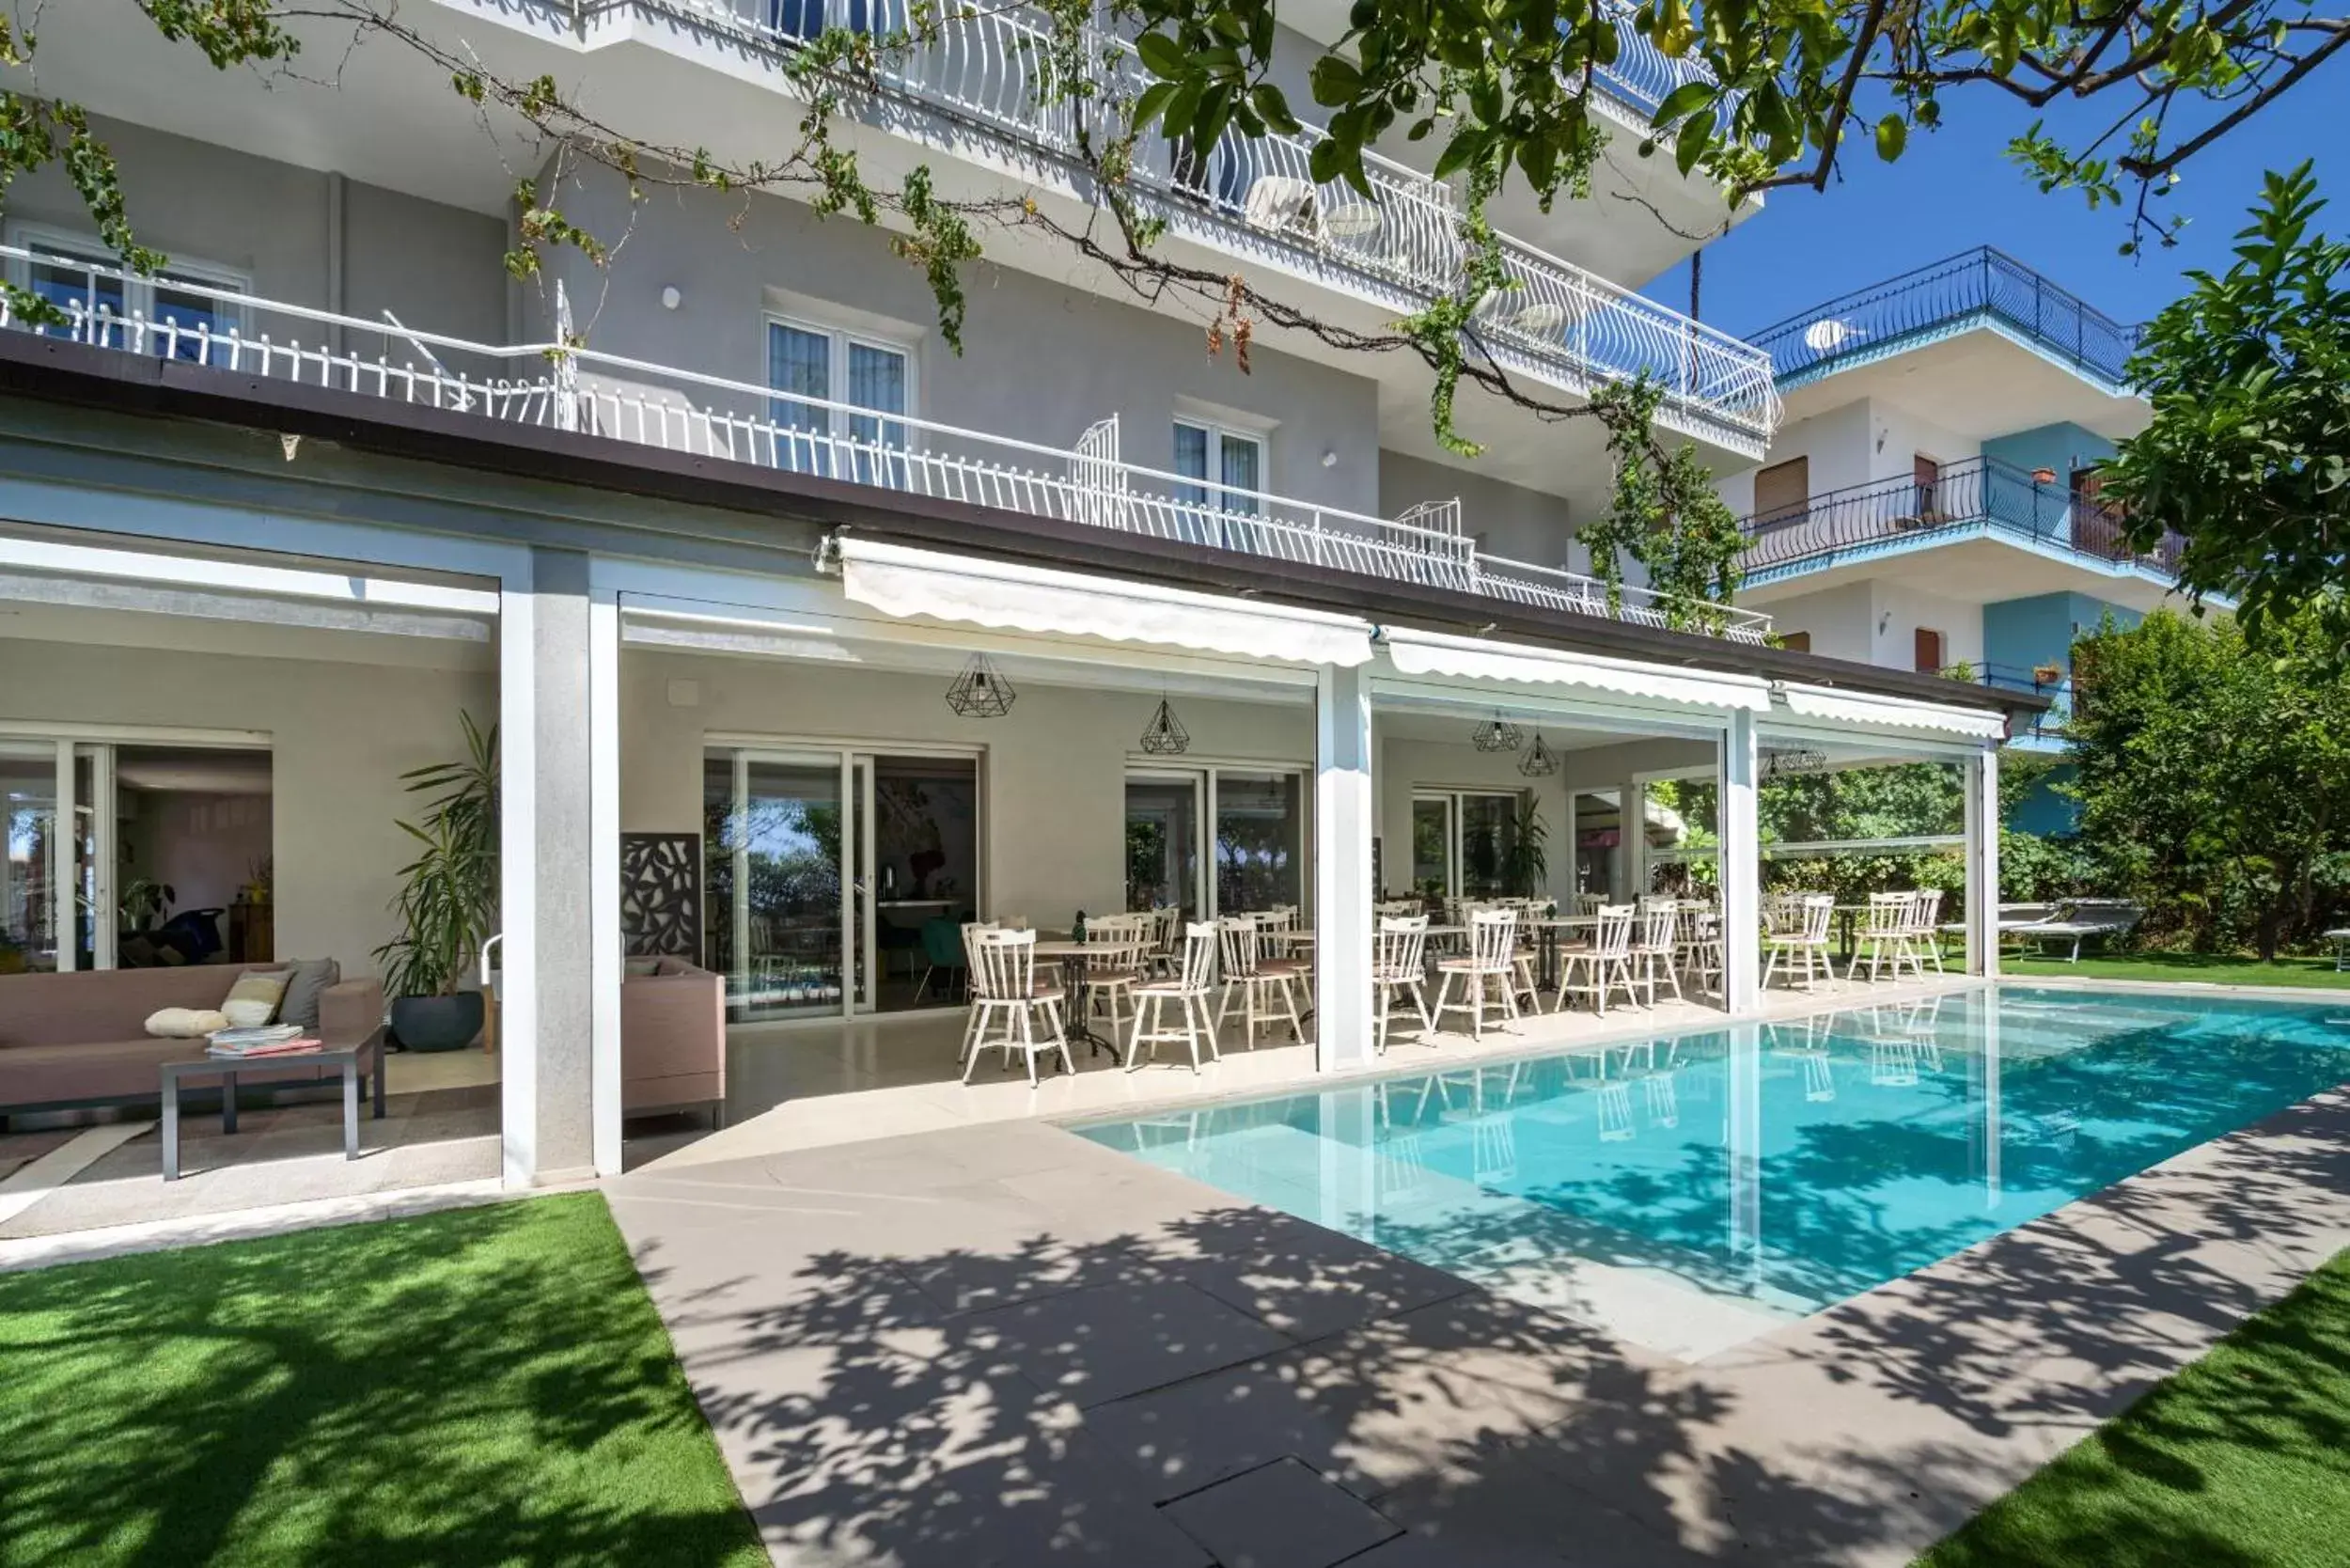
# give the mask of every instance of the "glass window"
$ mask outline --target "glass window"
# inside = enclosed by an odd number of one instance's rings
[[[1301,905],[1300,867],[1303,821],[1301,777],[1294,773],[1259,774],[1219,771],[1215,778],[1217,909],[1219,914],[1257,913],[1277,904]]]
[[[1199,919],[1198,823],[1200,779],[1194,777],[1130,777],[1126,783],[1126,853],[1127,909],[1137,912],[1172,902],[1182,905],[1186,920]]]
[[[54,842],[57,828],[56,767],[55,747],[0,747],[0,974],[56,967],[54,883]]]
[[[222,366],[230,363],[230,350],[223,340],[241,325],[237,307],[209,296],[169,287],[172,280],[219,290],[232,286],[210,279],[165,272],[154,287],[152,319],[159,323],[168,323],[179,329],[157,345],[157,353],[190,361],[204,359]]]
[[[1173,426],[1175,473],[1202,481],[1199,485],[1182,487],[1179,498],[1194,505],[1214,508],[1221,512],[1254,516],[1261,507],[1256,493],[1263,487],[1264,446],[1261,438],[1180,418]],[[1214,489],[1205,481],[1216,480]]]
[[[777,321],[770,324],[770,384],[776,392],[788,395],[774,400],[772,416],[778,426],[822,434],[829,431],[828,411],[794,400],[801,399],[830,400],[831,337]],[[807,463],[786,463],[785,467],[806,468]]]
[[[1472,899],[1494,898],[1532,891],[1515,885],[1527,880],[1517,852],[1518,796],[1504,794],[1468,794],[1461,797],[1461,896]]]
[[[1449,897],[1451,886],[1451,803],[1449,797],[1415,799],[1412,803],[1412,891],[1426,899]]]

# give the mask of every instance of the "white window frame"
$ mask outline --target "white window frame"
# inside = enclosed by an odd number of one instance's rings
[[[1295,778],[1298,782],[1298,841],[1293,849],[1299,870],[1299,917],[1311,918],[1314,886],[1312,865],[1316,849],[1311,767],[1287,760],[1257,760],[1226,758],[1172,761],[1145,753],[1130,753],[1124,772],[1125,782],[1184,783],[1195,786],[1197,859],[1195,902],[1204,919],[1221,918],[1216,852],[1222,774]],[[1120,841],[1122,850],[1124,821],[1121,810]]]
[[[1259,452],[1258,481],[1249,496],[1254,503],[1270,492],[1272,449],[1270,426],[1251,428],[1218,417],[1193,413],[1178,406],[1170,420],[1170,456],[1174,431],[1183,427],[1205,433],[1207,477],[1177,476],[1214,494],[1229,493],[1234,488],[1221,481],[1223,445],[1230,439],[1252,444]]]
[[[179,283],[233,292],[250,299],[255,290],[250,273],[207,260],[168,252],[164,265],[154,278],[128,275],[123,290],[125,310],[151,322],[154,318],[156,290]],[[130,272],[101,238],[88,232],[33,222],[12,221],[6,226],[6,243],[14,248],[33,252],[50,251],[58,261],[89,263]],[[253,335],[252,308],[249,304],[223,312],[242,337]],[[11,258],[8,266],[9,281],[22,289],[31,287],[31,261]]]
[[[900,355],[905,366],[905,409],[898,415],[877,409],[860,411],[886,420],[911,421],[918,417],[918,359],[914,343],[865,329],[828,321],[815,316],[772,309],[762,312],[761,352],[764,355],[771,327],[778,325],[828,338],[826,403],[845,408],[855,407],[845,395],[850,380],[849,354],[852,344]],[[908,447],[917,445],[918,431],[910,426],[906,431]],[[773,386],[770,371],[770,391],[781,392]]]

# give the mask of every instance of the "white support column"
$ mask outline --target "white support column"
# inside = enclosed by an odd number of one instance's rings
[[[1320,1069],[1366,1063],[1371,1055],[1371,972],[1372,950],[1371,843],[1374,809],[1370,677],[1365,667],[1322,666],[1316,691],[1315,881],[1316,1027]]]
[[[593,1164],[599,1175],[619,1174],[622,1164],[622,1067],[620,1027],[621,984],[624,968],[620,902],[619,698],[620,633],[617,593],[599,588],[588,598],[588,729],[590,846],[590,1067]]]
[[[1642,860],[1645,847],[1645,810],[1643,791],[1638,781],[1628,775],[1615,785],[1618,801],[1619,841],[1610,855],[1610,902],[1632,903],[1644,889]]]
[[[1758,798],[1759,764],[1754,713],[1741,710],[1732,713],[1723,738],[1720,777],[1717,864],[1722,898],[1726,1003],[1733,1014],[1754,1011],[1761,1002],[1761,867]]]
[[[502,581],[500,627],[502,1015],[502,1120],[505,1182],[514,1187],[586,1174],[594,1165],[589,1073],[592,1043],[589,704],[588,559],[578,552],[533,549],[526,579]]]
[[[117,966],[118,920],[114,914],[119,907],[118,886],[121,855],[118,838],[119,827],[115,769],[115,746],[104,743],[88,747],[90,763],[92,862],[91,866],[92,967],[109,971]]]
[[[2000,877],[1998,860],[2000,817],[1998,747],[1987,746],[1969,760],[1966,766],[1966,965],[1969,973],[1996,979],[1999,965],[1998,925]]]

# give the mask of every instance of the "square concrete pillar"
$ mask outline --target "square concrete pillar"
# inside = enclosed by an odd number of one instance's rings
[[[1367,1062],[1372,1054],[1371,984],[1373,905],[1371,850],[1375,811],[1370,675],[1365,667],[1322,666],[1316,689],[1315,829],[1316,1029],[1321,1070]]]
[[[531,1185],[588,1174],[594,1167],[591,1106],[591,808],[588,557],[578,551],[532,549],[527,578],[502,583],[500,640],[501,785],[501,1011],[503,1171],[508,1185]]]

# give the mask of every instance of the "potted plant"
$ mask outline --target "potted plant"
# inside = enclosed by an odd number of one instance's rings
[[[1537,897],[1547,878],[1546,844],[1547,825],[1542,815],[1538,800],[1529,792],[1521,797],[1512,843],[1503,870],[1505,885],[1512,896]]]
[[[2061,683],[2065,677],[2065,670],[2060,663],[2054,661],[2044,661],[2033,666],[2032,674],[2036,686],[2054,686]]]
[[[479,1033],[485,1017],[484,998],[478,990],[459,990],[498,918],[498,800],[497,728],[483,729],[461,711],[467,755],[461,760],[430,764],[402,775],[408,792],[430,797],[420,821],[397,823],[420,845],[415,858],[400,871],[402,886],[390,906],[400,918],[400,934],[375,950],[390,1004],[391,1031],[400,1045],[417,1051],[449,1050],[464,1046]]]

